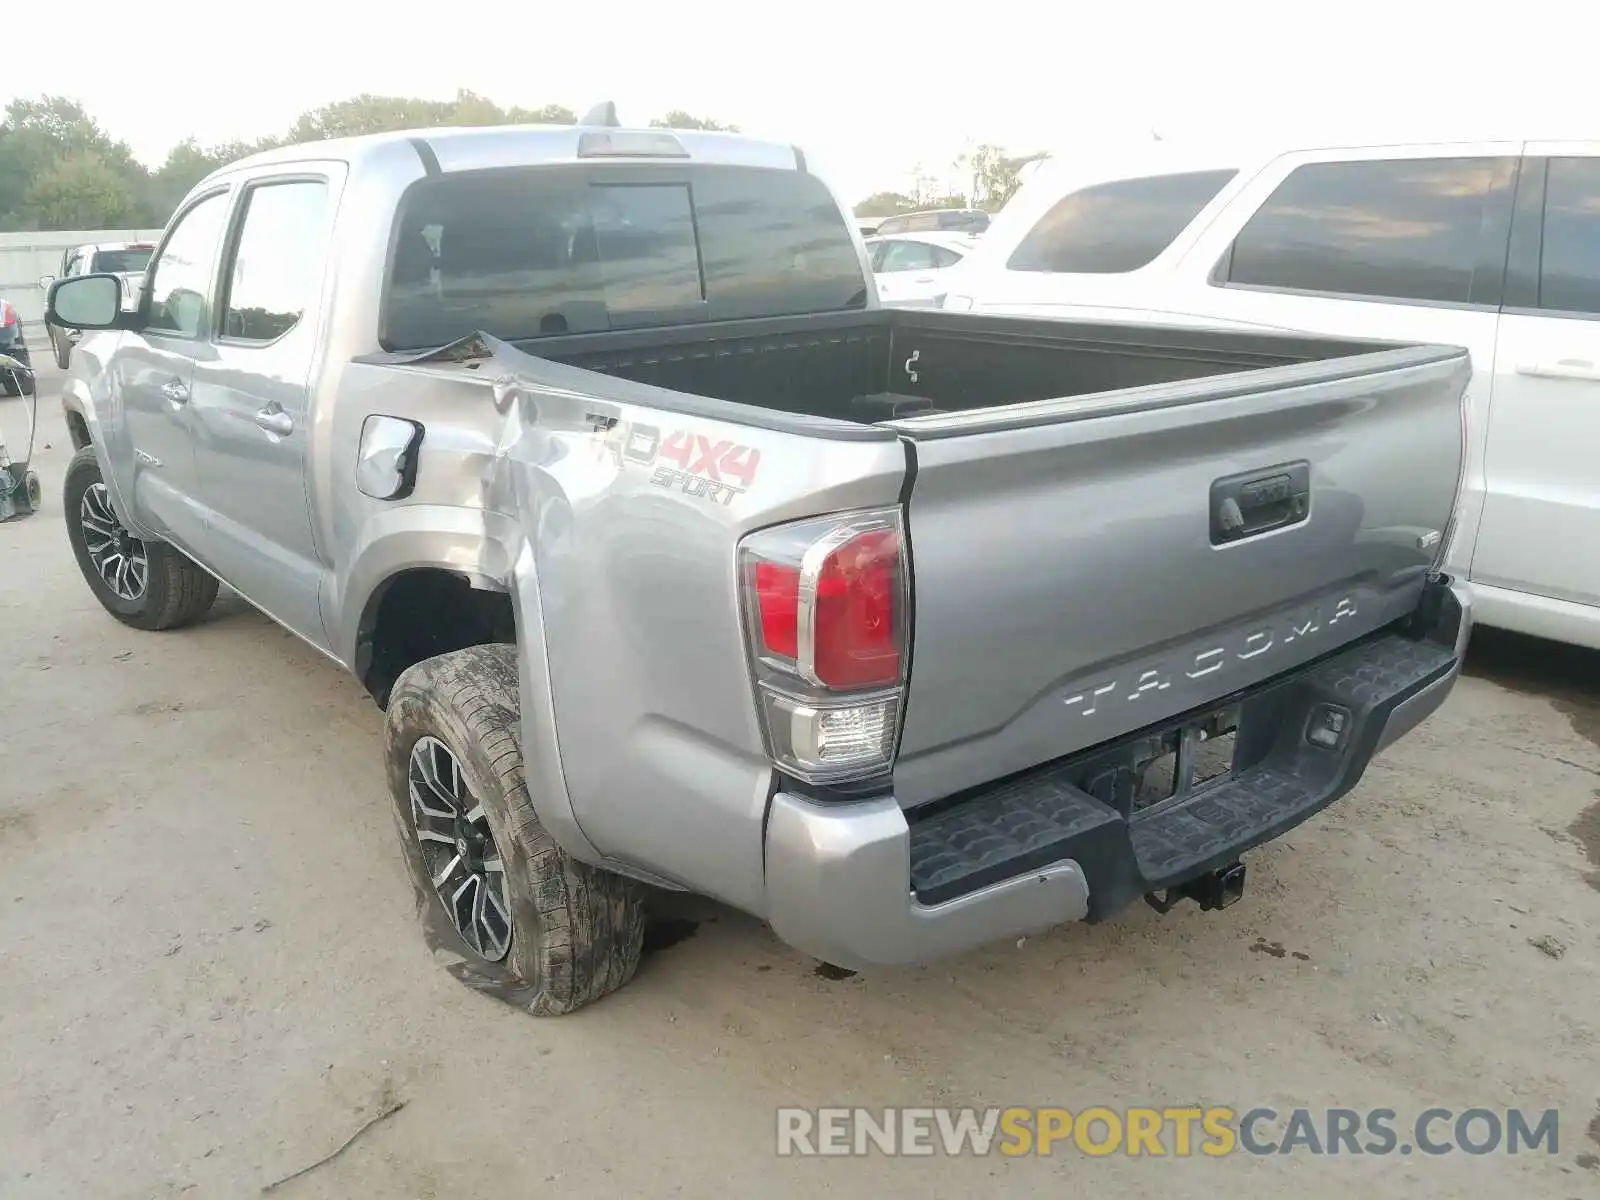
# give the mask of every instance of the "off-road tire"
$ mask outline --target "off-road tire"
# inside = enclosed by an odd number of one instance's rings
[[[123,598],[111,590],[97,572],[90,557],[80,516],[83,495],[91,486],[104,481],[92,446],[78,450],[67,467],[63,491],[63,509],[70,543],[83,576],[102,606],[119,620],[135,628],[151,631],[175,629],[196,621],[208,611],[218,594],[218,580],[172,547],[158,542],[144,542],[148,567],[146,587],[142,596],[134,602]]]
[[[454,957],[453,971],[463,982],[540,1016],[566,1015],[623,986],[633,977],[640,959],[645,921],[643,887],[634,881],[578,861],[564,852],[539,822],[528,794],[521,743],[516,647],[503,643],[466,648],[425,660],[402,672],[389,695],[386,718],[387,775],[398,826],[429,943]],[[457,932],[424,869],[411,808],[408,771],[413,747],[425,735],[442,741],[459,763],[467,789],[482,808],[504,867],[504,885],[512,916],[511,945],[503,960],[491,963],[477,954]]]

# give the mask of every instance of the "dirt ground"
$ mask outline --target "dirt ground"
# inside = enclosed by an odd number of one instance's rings
[[[57,406],[43,411],[45,513],[0,530],[0,1197],[244,1197],[326,1155],[392,1097],[405,1105],[329,1163],[272,1192],[283,1197],[852,1196],[1341,1197],[1581,1197],[1600,1193],[1600,656],[1484,633],[1448,707],[1373,765],[1359,790],[1285,839],[1250,855],[1246,898],[1222,914],[1133,908],[1113,923],[998,945],[934,967],[830,979],[751,919],[698,901],[677,904],[633,985],[574,1018],[540,1022],[467,990],[431,964],[415,925],[380,772],[380,716],[352,679],[236,600],[224,600],[198,629],[143,635],[108,618],[79,579],[63,533],[58,493],[67,447]],[[776,1107],[833,1104],[1388,1107],[1408,1118],[1431,1106],[1560,1109],[1560,1152],[1485,1157],[1089,1158],[1070,1150],[1048,1158],[800,1159],[774,1157]],[[21,442],[20,406],[3,403],[0,429]]]

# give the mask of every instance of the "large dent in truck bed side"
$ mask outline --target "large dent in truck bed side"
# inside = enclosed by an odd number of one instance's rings
[[[757,719],[738,603],[737,545],[750,529],[824,512],[895,504],[903,481],[906,453],[892,432],[769,412],[594,373],[529,355],[489,335],[478,334],[434,351],[368,363],[453,380],[450,404],[477,412],[434,443],[454,442],[478,464],[477,496],[486,535],[511,539],[502,549],[522,647],[523,737],[531,796],[541,819],[577,856],[702,892],[759,915],[765,908],[763,829],[772,776]],[[420,476],[427,475],[430,434],[424,438]]]

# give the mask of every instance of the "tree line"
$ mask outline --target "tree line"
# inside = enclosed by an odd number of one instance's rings
[[[451,101],[364,94],[304,112],[285,134],[204,147],[191,137],[171,148],[161,166],[153,170],[137,160],[126,143],[111,137],[75,100],[53,95],[11,101],[0,124],[0,231],[160,228],[189,189],[216,168],[259,151],[284,145],[402,129],[463,125],[577,124],[578,114],[563,105],[548,105],[541,108],[504,107],[464,89]],[[738,127],[673,109],[650,123],[653,127],[734,131]]]
[[[857,217],[885,217],[918,210],[945,208],[976,208],[992,213],[1000,210],[1020,186],[1021,169],[1029,163],[1047,157],[1046,151],[1010,155],[1000,146],[984,143],[957,157],[951,165],[951,172],[941,178],[920,167],[914,173],[912,187],[908,192],[880,191],[859,202],[853,210]],[[952,188],[952,179],[959,182]]]
[[[127,143],[113,138],[73,99],[51,95],[11,101],[0,124],[0,231],[159,228],[191,187],[216,168],[256,152],[278,146],[410,128],[537,123],[575,125],[579,116],[566,106],[503,107],[469,90],[460,90],[452,101],[364,94],[306,111],[281,135],[202,146],[192,137],[172,147],[161,166],[152,170],[136,158]],[[996,212],[1016,188],[1020,166],[1043,155],[1010,156],[997,146],[984,143],[952,163],[957,189],[920,169],[909,192],[878,192],[855,206],[857,216],[885,216],[927,207],[979,207]],[[650,121],[652,127],[736,131],[739,127],[674,109]]]

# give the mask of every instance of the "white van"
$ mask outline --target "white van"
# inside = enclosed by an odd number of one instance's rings
[[[1356,146],[1231,154],[1157,142],[1090,163],[1052,159],[1033,173],[950,281],[946,309],[1192,324],[1262,326],[1323,334],[1456,344],[1470,349],[1476,370],[1468,392],[1470,443],[1464,506],[1447,557],[1449,569],[1473,582],[1476,619],[1482,623],[1600,649],[1600,142],[1497,141]]]

